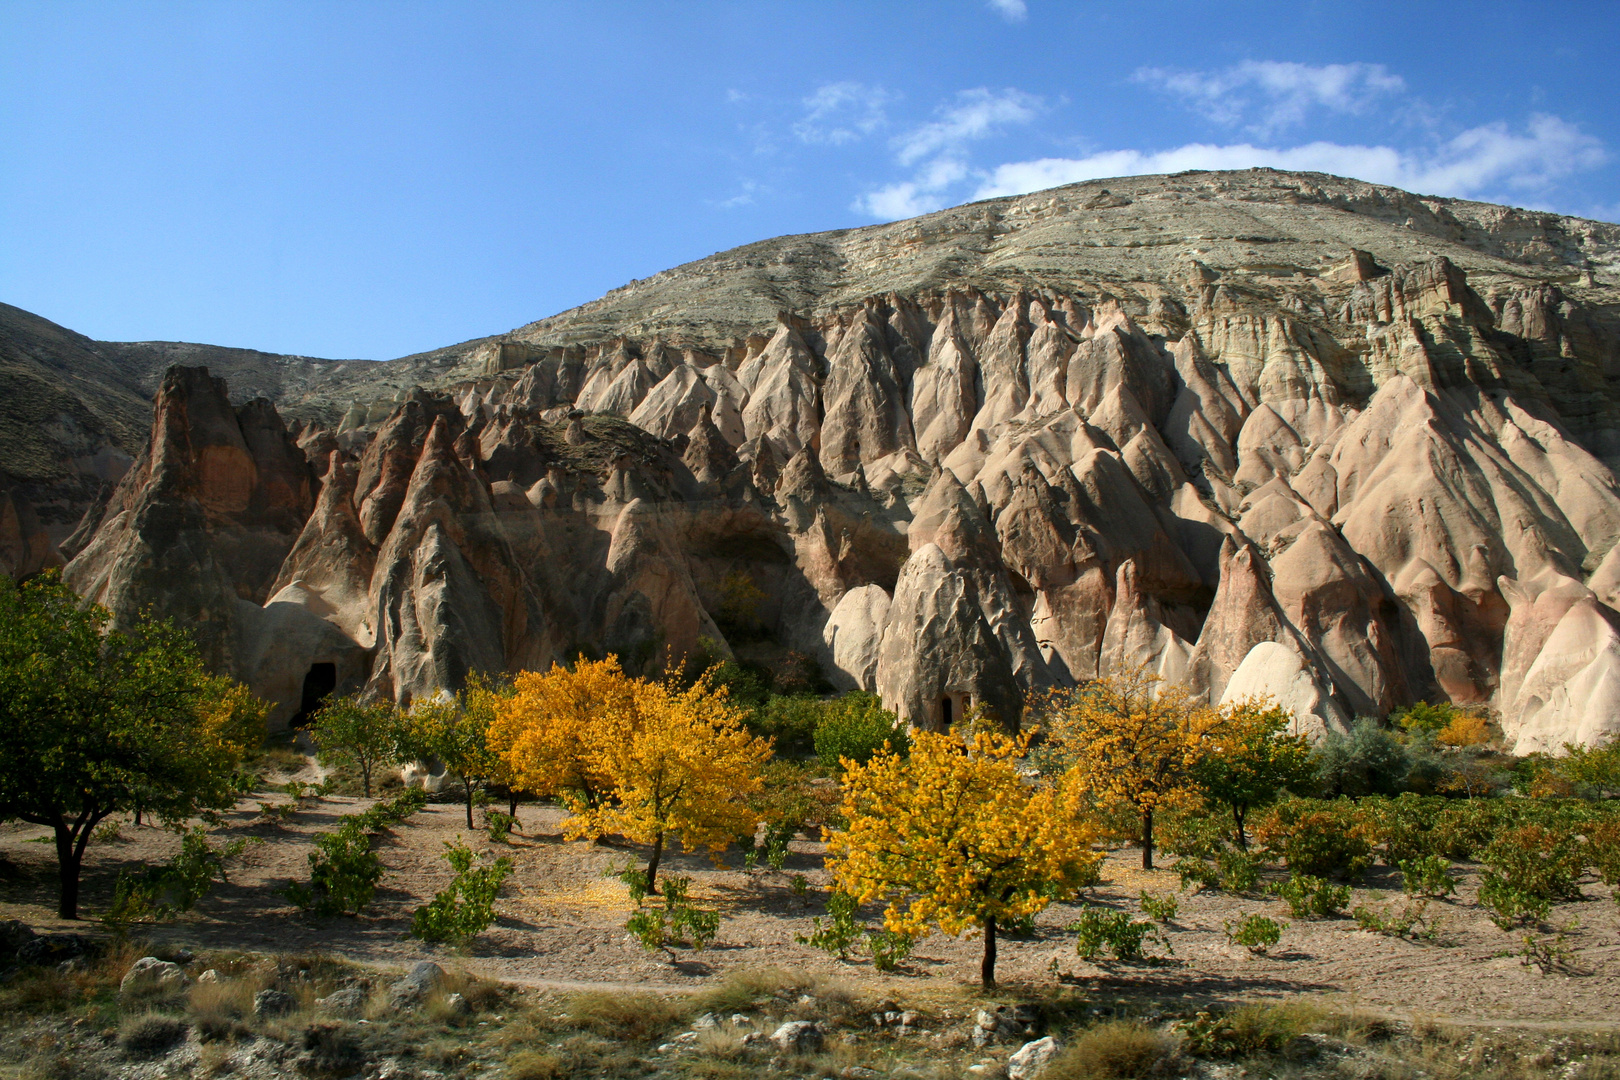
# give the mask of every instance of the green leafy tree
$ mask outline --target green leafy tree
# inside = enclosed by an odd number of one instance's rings
[[[371,797],[373,776],[378,771],[399,761],[407,730],[406,716],[396,704],[385,699],[362,700],[357,694],[331,699],[315,713],[310,731],[322,763],[342,762],[358,770],[361,774],[365,798]]]
[[[1288,712],[1265,699],[1238,703],[1227,712],[1226,722],[1212,734],[1204,752],[1193,767],[1193,777],[1204,792],[1207,802],[1230,810],[1237,846],[1247,850],[1246,818],[1251,809],[1271,804],[1285,789],[1299,791],[1315,782],[1317,769],[1308,740],[1303,736],[1286,734],[1292,718]]]
[[[493,706],[487,706],[483,684],[478,684],[460,699],[441,698],[429,701],[418,701],[400,722],[399,749],[401,758],[439,762],[463,787],[467,827],[474,828],[473,814],[475,795],[484,780],[494,778],[502,772],[502,761],[488,748],[487,733],[493,714]]]
[[[909,750],[909,741],[905,726],[892,711],[885,709],[877,696],[859,691],[852,691],[823,706],[823,715],[814,732],[814,746],[818,757],[824,765],[835,769],[843,759],[865,764],[887,745],[903,757]]]
[[[169,623],[140,617],[127,627],[109,629],[111,614],[99,606],[84,605],[53,571],[19,584],[0,576],[0,820],[18,820],[52,828],[59,868],[59,916],[77,919],[80,875],[85,848],[95,827],[111,814],[139,809],[168,826],[177,826],[202,812],[230,807],[242,788],[240,768],[247,749],[262,736],[265,706],[235,682],[207,674],[189,636]]]

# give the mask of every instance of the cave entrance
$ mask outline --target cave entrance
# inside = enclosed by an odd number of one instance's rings
[[[940,698],[941,730],[949,731],[954,722],[953,711],[953,699],[948,695]]]
[[[290,722],[290,727],[299,728],[307,726],[313,714],[330,694],[335,691],[337,684],[336,663],[323,662],[312,664],[304,679],[299,709]]]

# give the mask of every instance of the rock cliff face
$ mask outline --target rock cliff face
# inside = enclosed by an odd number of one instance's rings
[[[585,648],[647,667],[699,649],[792,649],[814,655],[835,683],[874,689],[915,723],[944,724],[973,702],[1014,717],[1025,692],[1144,663],[1216,700],[1270,692],[1314,732],[1420,698],[1491,704],[1521,751],[1596,739],[1620,729],[1620,481],[1620,227],[1419,196],[1330,177],[1257,172],[1112,180],[964,207],[897,225],[769,241],[676,269],[508,335],[480,361],[325,422],[293,401],[291,433],[268,400],[232,405],[223,386],[198,369],[173,368],[159,389],[151,445],[83,529],[68,580],[124,616],[149,603],[199,626],[217,660],[295,712],[306,676],[328,664],[339,682],[407,698],[458,684],[469,671],[539,665]],[[743,580],[754,597],[743,635],[730,600]]]

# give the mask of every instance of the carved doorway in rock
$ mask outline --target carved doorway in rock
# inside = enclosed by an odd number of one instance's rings
[[[288,725],[295,729],[307,726],[313,714],[330,694],[335,691],[337,684],[336,663],[319,662],[312,664],[304,679],[299,709]]]

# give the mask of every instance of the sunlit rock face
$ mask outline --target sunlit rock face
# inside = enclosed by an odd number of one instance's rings
[[[888,226],[772,240],[677,268],[507,335],[476,373],[455,357],[441,377],[320,415],[301,397],[289,430],[270,401],[237,404],[201,369],[174,368],[161,385],[149,447],[84,529],[68,580],[124,617],[149,604],[199,628],[212,659],[276,698],[285,720],[309,670],[330,663],[341,683],[408,700],[485,672],[611,652],[640,672],[698,655],[814,659],[833,686],[873,690],[915,724],[946,724],[977,704],[1015,721],[1028,693],[1142,665],[1216,702],[1269,693],[1312,734],[1422,698],[1492,706],[1521,750],[1600,740],[1620,726],[1619,399],[1609,385],[1620,372],[1620,227],[1414,195],[1346,180],[1262,171],[1111,180],[983,203]],[[28,551],[22,517],[0,500],[0,553]]]

